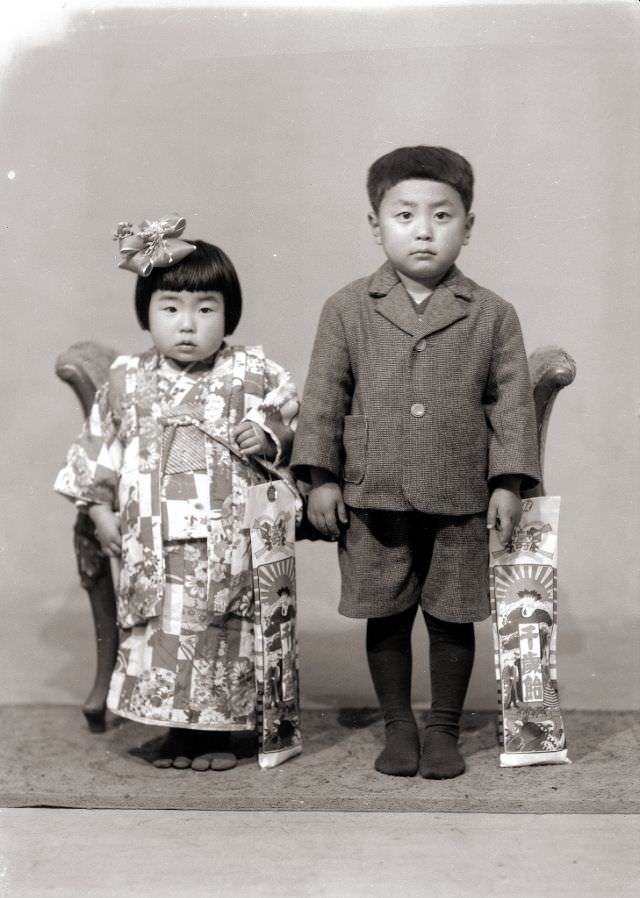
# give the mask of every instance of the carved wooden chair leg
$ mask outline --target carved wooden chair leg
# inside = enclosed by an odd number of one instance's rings
[[[97,669],[93,687],[83,706],[83,711],[92,732],[103,732],[105,728],[106,699],[111,676],[116,660],[118,645],[118,632],[116,618],[115,596],[108,559],[103,554],[95,538],[93,524],[86,514],[82,512],[78,514],[74,531],[74,543],[81,583],[88,593],[94,621],[97,653]]]

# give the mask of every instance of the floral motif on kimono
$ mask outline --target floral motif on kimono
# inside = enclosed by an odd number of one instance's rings
[[[243,525],[248,487],[260,481],[262,475],[233,448],[232,427],[243,420],[253,421],[269,434],[278,450],[274,464],[283,467],[290,455],[299,403],[290,375],[280,366],[265,357],[261,347],[223,346],[211,367],[194,382],[194,376],[177,372],[170,362],[154,350],[114,360],[108,382],[100,388],[81,434],[69,451],[66,465],[60,472],[53,488],[80,504],[104,503],[119,511],[122,535],[121,575],[117,591],[118,624],[128,629],[160,614],[165,584],[163,546],[164,540],[206,540],[206,597],[210,614],[252,617],[253,606],[249,537]],[[184,458],[184,465],[174,463],[176,458]]]

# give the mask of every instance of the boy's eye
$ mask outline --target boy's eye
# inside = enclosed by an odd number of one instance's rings
[[[412,216],[411,212],[407,211],[402,211],[396,215],[396,219],[397,218],[401,220],[406,221],[410,220]]]
[[[442,221],[450,219],[451,217],[450,213],[443,211],[441,211],[436,213],[435,217],[438,221]]]

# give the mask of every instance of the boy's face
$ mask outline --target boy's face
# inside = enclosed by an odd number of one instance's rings
[[[222,293],[215,291],[204,291],[203,292],[156,290],[151,297],[149,308],[149,329],[154,345],[159,352],[181,364],[185,365],[206,359],[218,350],[223,341],[225,334],[224,299]]]
[[[384,193],[377,215],[370,211],[369,220],[375,238],[398,273],[411,280],[434,289],[459,255],[462,246],[468,243],[475,215],[467,212],[457,191],[448,184],[424,179],[409,179],[398,183]]]

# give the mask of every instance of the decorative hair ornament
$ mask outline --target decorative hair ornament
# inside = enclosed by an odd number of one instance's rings
[[[123,258],[117,267],[129,270],[142,277],[148,277],[153,269],[169,267],[179,262],[196,249],[194,245],[179,239],[186,226],[186,220],[174,213],[156,221],[143,220],[136,231],[130,222],[119,222],[112,238],[118,241],[120,254]]]

